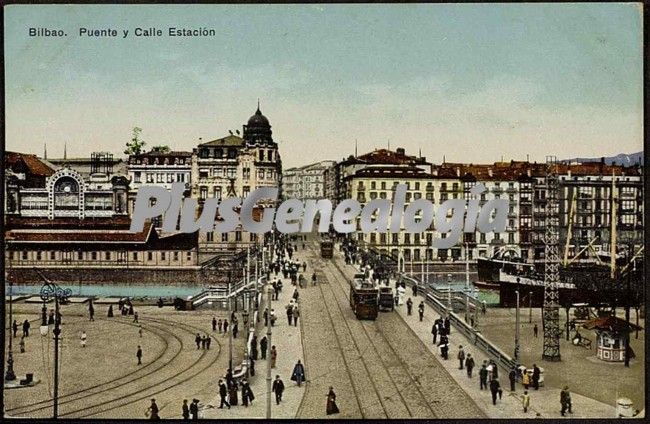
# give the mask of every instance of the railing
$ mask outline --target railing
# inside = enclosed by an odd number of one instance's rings
[[[431,287],[426,287],[424,290],[426,294],[426,301],[442,316],[448,316],[451,324],[471,342],[504,369],[508,370],[517,365],[514,359],[501,350],[501,349],[484,337],[480,332],[476,330],[466,323],[455,313],[446,306],[436,298],[441,296],[439,291]],[[400,280],[406,282],[411,285],[416,284],[421,288],[423,284],[414,278],[403,275],[400,275]],[[473,306],[476,307],[476,301]]]
[[[209,301],[213,301],[222,302],[227,301],[229,297],[235,297],[239,295],[244,291],[247,290],[255,285],[255,281],[253,279],[246,284],[244,280],[240,280],[233,285],[230,289],[230,293],[227,285],[216,287],[210,287],[195,296],[189,298],[192,302],[193,307],[199,306]],[[264,285],[266,281],[266,276],[263,275],[258,279],[257,286]]]

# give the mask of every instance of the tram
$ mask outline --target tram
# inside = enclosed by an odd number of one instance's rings
[[[355,277],[350,283],[350,305],[357,319],[366,319],[375,320],[377,317],[379,309],[379,288],[373,283],[365,279],[359,278]]]
[[[331,259],[333,257],[334,247],[334,242],[331,240],[324,240],[320,242],[321,254],[321,258],[327,259]]]

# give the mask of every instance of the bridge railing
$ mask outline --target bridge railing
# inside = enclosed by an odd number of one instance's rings
[[[518,365],[513,358],[506,353],[493,343],[488,340],[477,330],[473,328],[455,313],[444,304],[438,299],[440,292],[434,288],[430,287],[423,288],[423,284],[413,277],[401,275],[399,280],[409,285],[418,284],[418,290],[424,290],[426,294],[426,301],[442,316],[448,316],[451,324],[471,342],[480,349],[491,359],[495,361],[498,365],[507,370]]]

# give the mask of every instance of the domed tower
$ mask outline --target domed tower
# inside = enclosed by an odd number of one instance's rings
[[[258,107],[254,115],[250,117],[246,125],[243,126],[243,137],[247,145],[261,145],[274,146],[275,144],[272,138],[272,133],[271,126],[268,119],[260,112],[259,101],[258,103]]]

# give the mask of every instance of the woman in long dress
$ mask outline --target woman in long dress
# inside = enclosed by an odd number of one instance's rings
[[[327,396],[327,400],[326,411],[327,415],[335,414],[340,412],[336,404],[336,395],[333,390],[333,387],[329,387],[329,392]]]
[[[275,345],[273,345],[271,349],[270,355],[271,363],[271,368],[275,368],[276,364],[277,355],[277,351]]]

